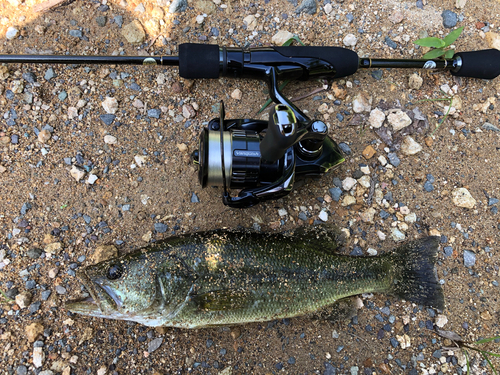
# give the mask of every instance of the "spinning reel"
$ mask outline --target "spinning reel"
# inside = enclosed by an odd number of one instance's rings
[[[209,122],[208,126],[201,131],[199,142],[199,150],[194,151],[193,160],[199,167],[198,178],[202,187],[211,186],[222,186],[224,190],[223,195],[223,203],[233,208],[245,208],[250,207],[262,201],[278,199],[290,193],[293,189],[295,180],[307,177],[318,177],[339,165],[344,159],[338,146],[327,134],[328,128],[324,122],[310,119],[287,101],[283,100],[271,108],[268,121],[249,119],[225,119],[224,103],[220,102],[220,116]],[[241,189],[236,197],[230,196],[229,189]],[[278,97],[275,92],[273,98],[276,102]]]

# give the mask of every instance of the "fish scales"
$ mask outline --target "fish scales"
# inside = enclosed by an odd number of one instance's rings
[[[227,232],[219,231],[182,236],[162,241],[136,252],[85,268],[79,275],[92,297],[86,302],[69,302],[68,309],[87,315],[136,321],[149,326],[170,326],[190,328],[264,321],[307,314],[328,306],[345,297],[372,292],[396,294],[407,299],[442,305],[442,295],[433,273],[433,264],[436,255],[437,241],[431,237],[416,243],[410,243],[400,251],[374,257],[352,257],[332,254],[330,250],[335,248],[336,232],[305,232],[296,236],[270,235],[242,232]]]

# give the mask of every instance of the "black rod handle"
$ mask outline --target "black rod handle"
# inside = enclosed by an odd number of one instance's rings
[[[452,74],[456,76],[484,79],[493,79],[500,75],[500,50],[494,49],[489,49],[485,50],[455,53],[454,58],[458,63],[457,70],[453,70]]]

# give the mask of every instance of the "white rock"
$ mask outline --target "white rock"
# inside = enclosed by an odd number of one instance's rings
[[[452,191],[452,200],[455,205],[459,207],[467,208],[471,209],[475,207],[476,201],[472,196],[468,190],[464,188],[458,188]]]
[[[45,355],[42,347],[35,347],[33,350],[33,365],[37,368],[41,367],[42,366],[45,359]]]
[[[248,32],[249,31],[253,31],[257,26],[257,20],[255,16],[253,15],[247,15],[243,20],[244,23],[246,24]]]
[[[321,112],[319,113],[324,114],[328,112],[328,104],[326,103],[322,103],[318,108],[318,112]]]
[[[346,195],[343,199],[341,205],[344,206],[348,206],[352,205],[356,203],[356,198],[350,195]]]
[[[379,230],[378,232],[377,230],[377,235],[380,240],[383,241],[386,239],[386,234]]]
[[[71,170],[70,171],[71,176],[78,182],[79,181],[84,177],[85,173],[85,172],[82,168],[76,167],[78,166],[73,165]]]
[[[367,249],[367,251],[368,255],[372,256],[376,256],[378,253],[379,252],[375,249],[370,247],[370,248]]]
[[[362,172],[366,175],[370,175],[371,171],[370,172],[370,167],[366,165],[360,167],[361,172]]]
[[[351,34],[347,34],[343,39],[343,44],[348,47],[353,46],[355,46],[357,42],[357,39],[355,35]]]
[[[397,224],[398,230],[399,228],[402,232],[406,232],[408,229],[409,228],[407,223],[403,222],[398,222]]]
[[[408,126],[412,123],[411,119],[405,112],[401,111],[397,111],[397,112],[390,113],[388,117],[387,116],[388,121],[393,127],[393,131],[398,131]]]
[[[78,109],[75,107],[68,107],[68,112],[67,110],[68,118],[73,119],[77,117],[78,117]]]
[[[118,108],[118,102],[115,98],[111,97],[106,97],[106,99],[101,103],[106,113],[110,114],[114,114],[117,112]]]
[[[401,208],[400,206],[400,213],[404,215],[406,215],[410,213],[410,209],[406,206],[402,206]]]
[[[363,176],[357,180],[359,184],[365,188],[370,188],[371,184],[371,180],[370,176],[366,175]]]
[[[140,13],[144,13],[145,11],[145,7],[143,3],[141,3],[133,10],[136,12]]]
[[[405,240],[406,237],[404,233],[402,233],[399,229],[395,228],[391,228],[391,236],[395,242],[397,242]]]
[[[182,113],[184,117],[185,118],[187,119],[192,118],[196,116],[196,112],[193,107],[189,104],[184,104],[182,108]]]
[[[415,73],[413,73],[409,78],[409,85],[410,89],[419,90],[421,87],[423,83],[423,78],[417,74]]]
[[[372,98],[372,97],[367,94],[363,92],[359,92],[354,98],[352,104],[354,113],[368,112],[371,110]]]
[[[147,157],[143,155],[135,155],[134,158],[135,162],[139,167],[143,167],[147,160]]]
[[[367,209],[367,210],[360,214],[360,217],[363,222],[372,223],[373,223],[374,217],[376,212],[374,208],[371,207]]]
[[[278,210],[278,213],[280,217],[283,217],[289,214],[288,213],[286,210],[287,209],[282,208]]]
[[[278,46],[282,46],[285,42],[294,37],[294,34],[288,31],[284,30],[280,30],[279,32],[274,35],[273,34],[272,40],[273,44],[277,45]]]
[[[205,17],[203,15],[199,15],[196,17],[196,21],[198,24],[202,24],[204,21]]]
[[[93,185],[98,179],[98,177],[94,174],[90,174],[87,180],[87,183],[91,185]]]
[[[409,224],[416,222],[416,220],[417,218],[415,213],[411,213],[407,215],[406,215],[404,220],[406,221],[404,222],[411,223]]]
[[[22,309],[28,307],[31,303],[32,299],[32,295],[29,291],[25,291],[15,296],[15,301],[18,306]]]
[[[110,144],[114,145],[117,144],[117,138],[111,135],[107,135],[104,137],[104,141],[106,144]]]
[[[97,372],[97,375],[106,375],[107,373],[107,367],[105,366],[103,366],[99,368]]]
[[[435,324],[440,328],[443,328],[446,324],[448,322],[448,318],[444,315],[440,314],[438,314],[436,318]]]
[[[327,3],[324,7],[324,10],[326,14],[330,14],[333,10],[333,5],[332,7],[331,3]]]
[[[411,137],[410,136],[406,136],[403,140],[401,144],[401,152],[406,155],[414,155],[421,151],[422,151],[422,146],[418,143]]]
[[[328,219],[328,213],[325,211],[321,211],[318,216],[320,220],[323,220],[321,221],[326,222]]]
[[[467,0],[456,0],[455,6],[459,9],[463,9],[465,7]]]
[[[357,184],[357,180],[351,177],[346,177],[342,182],[342,187],[345,191],[349,191]]]
[[[17,37],[19,33],[19,30],[13,27],[9,27],[7,30],[6,34],[6,38],[9,40],[11,40]]]
[[[403,336],[397,335],[396,334],[396,338],[399,343],[400,343],[401,349],[405,349],[411,346],[411,341],[410,337],[406,334],[401,335]]]
[[[382,166],[385,166],[387,163],[387,159],[384,157],[386,156],[380,155],[378,158],[379,161]]]
[[[231,96],[232,98],[237,100],[241,100],[242,96],[242,93],[240,89],[235,89],[231,94]]]
[[[132,106],[136,108],[143,108],[144,106],[143,102],[137,98],[132,102]]]
[[[383,111],[382,111],[377,108],[376,108],[372,110],[371,110],[369,118],[369,124],[374,128],[380,128],[385,120],[386,117]]]

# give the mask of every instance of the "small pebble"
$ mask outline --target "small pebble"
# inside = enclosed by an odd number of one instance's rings
[[[441,15],[443,19],[443,26],[446,28],[451,28],[455,27],[458,21],[458,19],[457,14],[449,10],[444,10]]]
[[[168,225],[167,225],[163,223],[155,223],[154,226],[155,231],[159,233],[165,233],[168,229]]]
[[[465,250],[464,253],[464,265],[469,268],[474,266],[476,262],[476,254],[473,252],[469,250]]]

